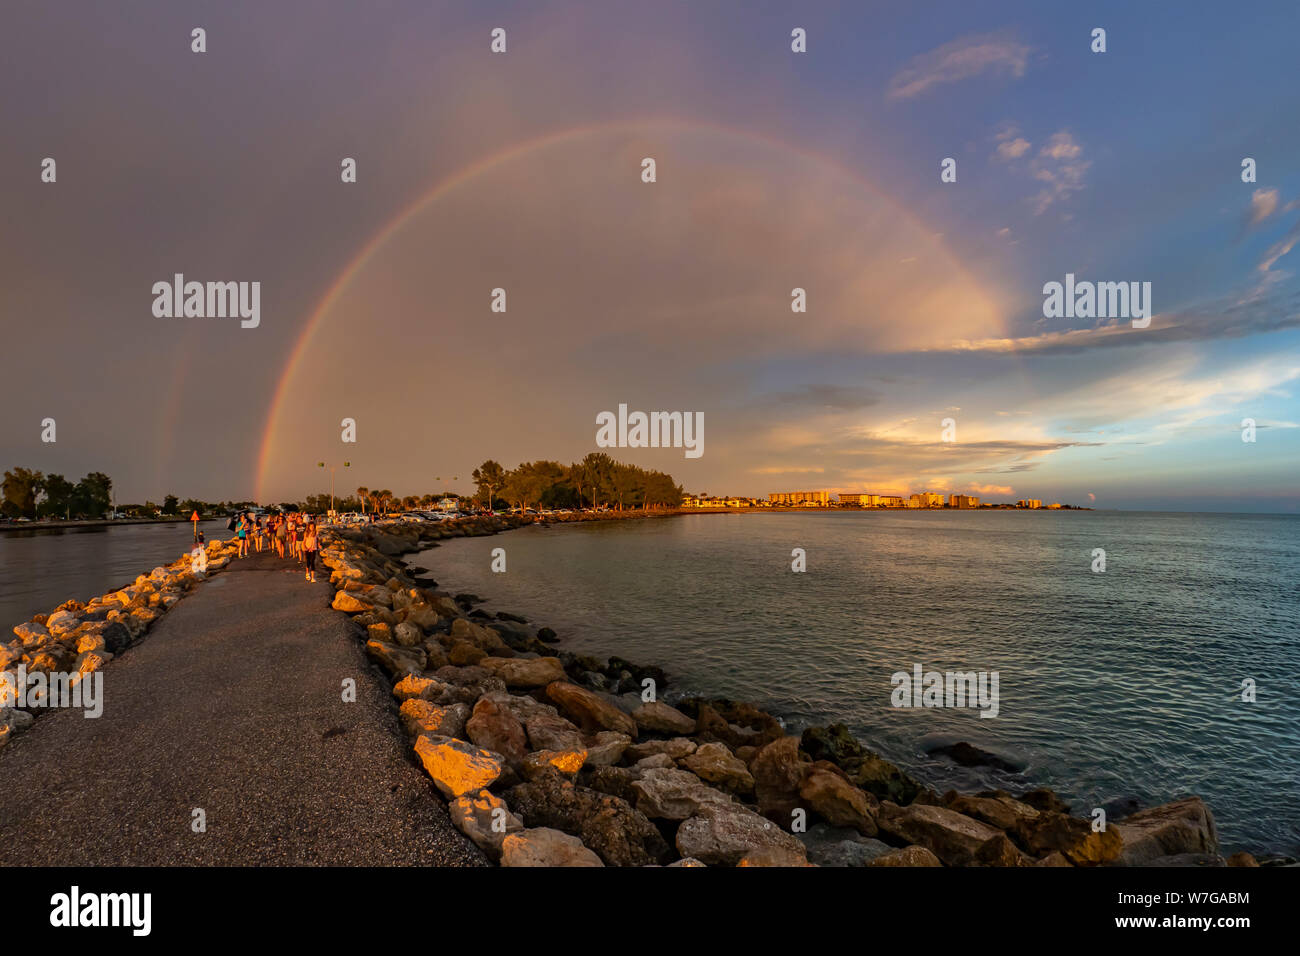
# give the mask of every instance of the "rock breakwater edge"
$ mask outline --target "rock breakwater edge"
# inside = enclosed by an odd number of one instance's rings
[[[447,593],[409,570],[400,557],[453,536],[494,534],[529,522],[526,518],[488,517],[430,526],[387,524],[326,531],[322,558],[336,590],[333,608],[350,615],[369,656],[385,672],[414,756],[445,799],[454,824],[501,866],[986,866],[1041,867],[1259,865],[1249,854],[1221,857],[1212,812],[1196,795],[1139,811],[1098,830],[1049,790],[939,794],[864,746],[839,723],[788,734],[780,719],[750,702],[692,697],[669,703],[660,698],[669,679],[661,668],[612,658],[607,662],[557,649],[553,630],[532,627],[522,615],[484,612],[476,595]]]

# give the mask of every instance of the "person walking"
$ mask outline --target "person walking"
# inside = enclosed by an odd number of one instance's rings
[[[248,535],[249,525],[246,513],[241,513],[237,523],[238,551],[237,556],[241,558],[248,556]]]
[[[315,565],[319,544],[319,538],[317,526],[313,520],[307,527],[304,534],[302,545],[306,570],[306,580],[315,584]]]
[[[285,558],[287,535],[287,516],[282,514],[277,517],[276,530],[276,549],[277,553],[281,559]]]

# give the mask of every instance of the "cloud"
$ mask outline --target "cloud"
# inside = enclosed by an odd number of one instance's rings
[[[1275,188],[1269,189],[1256,189],[1252,195],[1245,224],[1249,227],[1259,224],[1276,212],[1279,201],[1279,190]]]
[[[1030,47],[1003,36],[985,34],[960,38],[914,58],[893,76],[888,87],[887,99],[904,99],[914,97],[943,84],[961,81],[988,72],[1007,74],[1017,78],[1024,75]]]
[[[1092,162],[1082,159],[1083,147],[1075,141],[1071,133],[1063,130],[1053,134],[1031,163],[1030,170],[1034,178],[1046,185],[1030,199],[1036,215],[1041,214],[1056,202],[1064,201],[1083,188],[1085,175]]]
[[[1291,251],[1300,239],[1300,221],[1297,221],[1283,238],[1271,245],[1257,268],[1260,273],[1268,273],[1276,262]]]
[[[1005,161],[1021,158],[1031,147],[1030,142],[1022,138],[1016,138],[999,144],[995,151],[995,158]]]

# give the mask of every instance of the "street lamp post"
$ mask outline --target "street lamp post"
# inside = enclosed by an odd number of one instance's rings
[[[334,475],[336,470],[336,466],[330,464],[329,468],[330,474],[330,517],[333,518],[334,508]],[[323,468],[327,467],[325,461],[318,462],[318,467]],[[350,462],[344,461],[342,466],[345,468],[350,467]]]

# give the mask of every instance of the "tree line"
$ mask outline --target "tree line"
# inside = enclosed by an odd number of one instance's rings
[[[470,475],[477,489],[475,500],[496,507],[500,504],[522,508],[539,507],[544,509],[591,508],[641,509],[674,508],[680,505],[684,491],[669,474],[619,462],[604,453],[591,453],[579,462],[564,465],[556,461],[542,460],[522,463],[509,471],[493,460],[486,461]]]
[[[112,508],[112,479],[101,472],[92,472],[75,483],[58,474],[45,475],[41,472],[19,467],[4,471],[3,484],[0,488],[0,510],[8,518],[27,517],[101,518]]]
[[[354,493],[332,498],[336,512],[382,512],[432,509],[446,497],[498,510],[508,507],[554,509],[579,508],[646,509],[675,508],[682,502],[683,490],[669,474],[619,462],[604,453],[591,453],[579,462],[567,465],[548,460],[525,462],[510,470],[489,459],[471,473],[477,492],[471,497],[448,492],[398,496],[388,489],[357,488]],[[93,519],[102,518],[112,510],[112,479],[103,473],[92,472],[75,484],[58,474],[45,475],[22,467],[5,471],[0,509],[6,517]],[[252,501],[209,502],[167,494],[161,503],[119,504],[116,510],[129,517],[178,516],[221,514],[258,506]],[[302,501],[277,503],[280,510],[325,513],[331,506],[330,494],[309,495]]]

